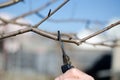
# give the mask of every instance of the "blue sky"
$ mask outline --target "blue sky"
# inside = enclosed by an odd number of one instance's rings
[[[91,21],[95,21],[97,20],[101,22],[106,22],[114,18],[120,18],[120,0],[71,0],[57,12],[52,16],[49,18],[58,19],[66,19],[70,18],[90,20]],[[9,7],[3,8],[0,9],[0,13],[5,13],[9,14],[13,16],[17,16],[29,11],[30,11],[37,8],[41,6],[50,0],[25,0],[25,2],[23,3],[21,2]],[[77,32],[83,29],[84,29],[86,24],[82,22],[73,22],[67,23],[69,22],[61,23],[55,23],[47,21],[38,27],[41,29],[48,31],[57,32],[57,30],[61,30],[63,32]],[[47,8],[39,12],[40,13],[45,16],[46,16],[49,10],[49,9],[53,10],[63,2],[65,0],[58,0],[58,1]],[[35,15],[31,15],[25,18],[32,22],[33,25],[40,21],[42,19]],[[93,26],[104,27],[107,23],[104,24],[99,26],[93,23],[92,24],[91,22],[90,27],[93,28],[95,27]],[[0,2],[3,1],[5,0],[1,0]]]

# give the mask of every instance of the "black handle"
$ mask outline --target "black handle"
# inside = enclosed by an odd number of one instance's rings
[[[61,67],[63,73],[64,73],[68,70],[72,68],[73,68],[75,67],[70,64],[66,64],[62,66]]]

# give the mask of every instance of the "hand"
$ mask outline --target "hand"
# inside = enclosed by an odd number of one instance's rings
[[[79,70],[75,68],[73,68],[69,70],[55,79],[56,80],[94,80],[94,78]]]

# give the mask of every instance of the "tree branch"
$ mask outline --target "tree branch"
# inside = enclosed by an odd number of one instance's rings
[[[101,30],[97,31],[96,32],[92,34],[87,36],[88,37],[84,37],[84,38],[80,40],[80,43],[84,42],[89,39],[104,32],[120,24],[120,21],[118,21],[106,27]]]
[[[46,31],[41,30],[36,28],[28,27],[26,28],[15,31],[4,34],[2,34],[0,35],[0,39],[4,39],[7,38],[21,34],[31,31],[36,33],[42,36],[52,39],[57,41],[58,40],[57,36],[51,34],[46,32]],[[68,40],[64,38],[62,38],[62,41],[72,43],[74,43],[78,45],[78,40]]]
[[[32,26],[29,24],[17,22],[12,22],[14,21],[4,19],[0,17],[0,19],[3,23],[0,24],[0,25],[4,25],[9,24],[9,23],[18,25],[23,26]]]
[[[46,32],[42,30],[36,28],[32,28],[32,31],[38,34],[51,39],[58,41],[58,37],[49,33]],[[74,39],[71,40],[63,38],[60,39],[64,42],[73,43],[77,45],[79,45],[79,40],[72,40]]]
[[[18,30],[19,31],[16,31],[6,34],[1,35],[0,38],[1,39],[7,38],[10,37],[15,36],[19,34],[25,33],[31,31],[43,36],[51,39],[56,40],[58,39],[57,36],[51,34],[46,32],[46,31],[41,30],[36,28],[30,27],[27,28]],[[82,39],[69,39],[71,40],[63,38],[61,40],[64,42],[73,43],[79,45],[84,42],[88,43],[85,41],[95,36],[108,30],[120,24],[120,21],[117,22],[112,24],[101,30],[99,30],[99,31],[92,34]],[[106,44],[101,44],[106,46],[108,45]],[[96,45],[98,44],[94,44],[92,45]]]
[[[116,46],[120,46],[120,45],[114,45],[116,44],[109,45],[111,44],[106,44],[103,42],[99,43],[95,43],[85,42],[83,43],[95,46],[103,46],[112,48]]]
[[[53,3],[57,1],[58,0],[50,0],[52,1],[48,2],[37,9],[34,10],[23,14],[12,19],[12,21],[14,21],[20,18],[22,18],[26,16],[30,15],[34,13],[38,13],[36,12],[40,11],[49,6]]]
[[[67,19],[48,19],[48,21],[56,23],[68,23],[66,22],[70,23],[73,22],[80,23],[78,22],[85,23],[88,21],[89,21],[95,24],[99,24],[102,25],[106,23],[108,21],[102,21],[104,22],[96,20],[94,21],[86,19],[81,19],[77,18],[79,19],[75,18],[69,18]]]
[[[12,5],[21,1],[22,0],[11,0],[2,4],[0,4],[0,8],[8,7],[8,6]]]
[[[32,29],[33,28],[29,27],[27,28],[26,28],[15,31],[4,34],[2,34],[0,35],[0,39],[4,39],[7,38],[21,34],[31,31]]]
[[[34,26],[34,28],[36,28],[45,21],[56,12],[70,0],[65,0],[62,4],[58,6],[55,10],[50,13],[49,16],[47,16],[40,21],[39,23]]]

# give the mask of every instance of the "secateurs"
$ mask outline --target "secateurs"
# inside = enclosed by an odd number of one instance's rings
[[[63,65],[61,67],[62,72],[64,73],[68,70],[74,67],[74,66],[71,65],[71,62],[69,57],[65,52],[63,43],[61,39],[61,35],[59,30],[58,32],[58,40],[61,47],[61,48],[63,55],[62,54],[63,60]]]

